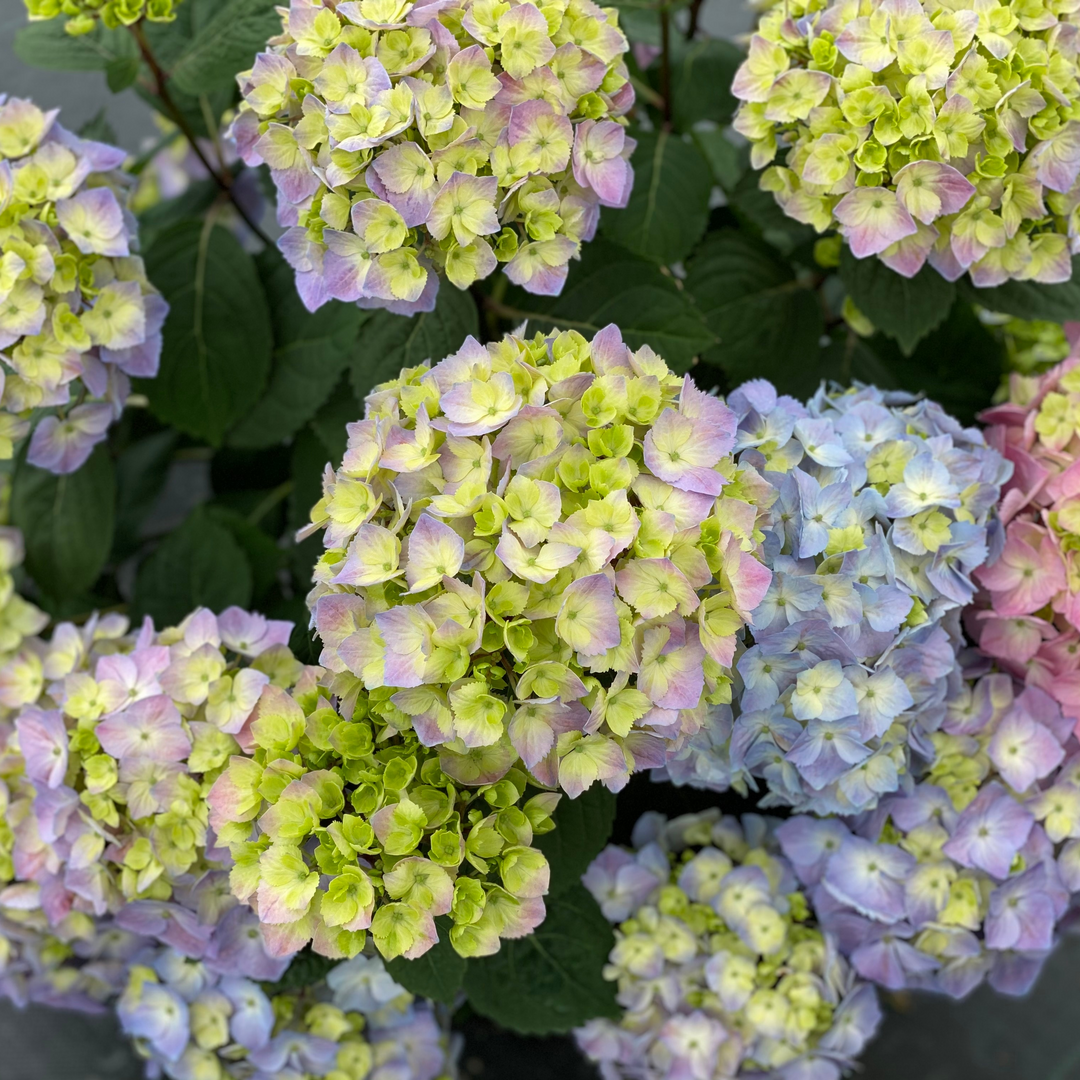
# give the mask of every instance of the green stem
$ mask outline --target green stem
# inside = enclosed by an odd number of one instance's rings
[[[170,119],[182,133],[207,172],[223,193],[232,203],[238,214],[253,233],[268,247],[273,246],[272,242],[237,199],[233,187],[233,178],[227,169],[216,170],[203,151],[194,132],[183,113],[174,102],[168,89],[168,77],[161,67],[151,48],[141,24],[137,22],[129,28],[139,48],[142,58],[150,70],[154,81],[155,92]]]
[[[284,482],[274,489],[252,510],[247,519],[249,524],[256,525],[272,510],[291,494],[294,488],[294,482],[290,480]]]

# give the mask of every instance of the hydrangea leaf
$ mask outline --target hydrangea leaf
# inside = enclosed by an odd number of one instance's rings
[[[273,8],[262,0],[231,0],[220,6],[213,16],[201,26],[170,70],[171,81],[186,94],[198,95],[233,82],[236,71],[250,64],[252,57],[274,32],[278,21]]]
[[[610,238],[638,254],[665,264],[677,262],[686,257],[705,231],[708,219],[709,199],[713,183],[710,168],[696,145],[666,131],[639,134],[635,156],[635,184],[626,208],[621,210],[605,210],[602,216],[602,231]]]
[[[602,978],[602,969],[614,941],[612,930],[592,898],[581,884],[575,884],[549,901],[546,919],[528,938],[503,941],[499,952],[493,956],[468,962],[464,984],[472,1008],[509,1029],[524,1034],[543,1034],[568,1031],[595,1017],[616,1017],[621,1013],[615,1000],[615,986]]]
[[[186,433],[220,445],[227,430],[246,413],[259,398],[266,383],[273,346],[269,308],[253,262],[229,229],[207,222],[191,221],[180,224],[160,236],[147,254],[147,270],[172,306],[165,327],[160,372],[156,380],[141,383],[156,416]]]
[[[720,126],[729,124],[738,102],[729,90],[736,71],[744,57],[743,52],[731,42],[718,38],[703,38],[689,42],[677,42],[672,55],[673,73],[672,83],[673,117],[676,128],[685,131],[701,120],[710,120]]]
[[[67,33],[61,19],[29,24],[21,28],[15,36],[14,51],[19,59],[32,67],[57,71],[102,71],[114,60],[137,56],[137,47],[131,35],[122,28],[110,30],[99,23],[89,34],[74,36]]]
[[[134,607],[138,618],[150,613],[160,626],[178,622],[189,612],[202,605],[218,613],[231,605],[247,607],[252,593],[252,571],[243,549],[226,527],[214,520],[206,510],[199,508],[179,528],[170,534],[140,568],[135,587]]]
[[[990,310],[1009,314],[1021,319],[1060,322],[1080,319],[1080,261],[1073,259],[1073,279],[1063,284],[1046,285],[1031,281],[1010,281],[993,288],[976,288],[965,280],[961,281],[960,290],[963,297]]]
[[[705,359],[722,367],[732,384],[757,376],[777,378],[789,391],[792,374],[815,354],[824,329],[817,294],[798,283],[791,268],[777,257],[765,243],[733,230],[722,230],[709,235],[689,265],[686,286],[720,343],[705,352]]]
[[[465,977],[467,962],[453,949],[449,939],[449,931],[452,924],[448,917],[440,916],[435,920],[439,935],[439,942],[421,957],[411,961],[401,956],[385,964],[388,971],[395,981],[414,994],[450,1005],[454,1003]]]
[[[255,260],[270,306],[274,341],[273,366],[266,394],[229,435],[231,445],[255,448],[269,447],[291,437],[327,400],[354,351],[357,332],[368,316],[355,306],[332,301],[315,313],[308,313],[295,291],[292,271],[276,251],[264,251]]]
[[[575,887],[589,864],[608,841],[614,823],[616,803],[615,795],[599,784],[594,784],[576,799],[562,798],[553,816],[556,829],[535,838],[535,845],[547,856],[551,869],[551,897],[558,896]]]
[[[930,267],[925,267],[912,278],[905,278],[877,260],[858,260],[845,245],[841,254],[840,275],[854,304],[879,330],[896,340],[905,354],[910,355],[919,341],[945,320],[955,300],[956,287]]]
[[[613,321],[621,328],[626,344],[635,349],[647,344],[663,355],[674,372],[686,372],[695,358],[717,340],[693,306],[685,292],[653,264],[616,244],[595,240],[584,249],[581,262],[573,264],[566,286],[559,298],[533,297],[514,289],[508,290],[506,305],[501,312],[510,318],[530,320],[530,329],[557,327],[591,336]]]
[[[68,475],[56,475],[20,460],[15,472],[11,505],[12,523],[23,531],[26,545],[26,568],[45,593],[61,597],[85,590],[95,582],[110,552],[114,532],[116,480],[112,461],[104,445],[98,445],[80,470]]]
[[[479,318],[474,301],[467,292],[447,288],[440,289],[434,311],[408,318],[383,311],[377,312],[362,329],[352,371],[352,386],[360,401],[376,383],[395,376],[401,368],[414,366],[428,359],[434,360],[458,348],[466,336],[479,334]]]

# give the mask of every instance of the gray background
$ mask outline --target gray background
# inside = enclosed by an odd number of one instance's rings
[[[1059,949],[1030,998],[1018,1003],[983,990],[961,1005],[914,995],[891,996],[886,1003],[888,1022],[864,1060],[863,1080],[1080,1080],[1080,939],[1070,938]],[[142,1068],[111,1020],[36,1008],[20,1012],[0,1001],[0,1080],[133,1080],[142,1075]],[[0,0],[0,92],[33,98],[44,107],[61,106],[64,125],[76,130],[104,108],[121,144],[134,151],[154,131],[147,108],[132,94],[111,95],[101,74],[46,72],[25,67],[15,56],[11,42],[25,18],[20,0]],[[507,1038],[474,1021],[466,1024],[467,1045],[462,1059],[464,1075],[499,1080],[540,1080],[557,1074],[561,1080],[584,1080],[593,1074],[557,1041]],[[753,19],[746,6],[735,0],[707,0],[702,23],[714,35],[733,35],[747,31]]]

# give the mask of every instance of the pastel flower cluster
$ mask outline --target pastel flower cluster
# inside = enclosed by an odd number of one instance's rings
[[[751,615],[752,642],[736,661],[741,683],[732,706],[715,710],[706,728],[669,756],[666,772],[676,782],[720,789],[762,778],[767,788],[761,806],[787,805],[821,814],[859,812],[898,788],[913,756],[927,761],[935,756],[930,736],[943,721],[948,683],[960,644],[959,609],[973,600],[972,572],[987,561],[995,537],[993,511],[1010,465],[973,429],[965,429],[936,404],[866,388],[820,392],[804,406],[759,380],[739,387],[727,401],[740,420],[736,440],[740,466],[753,466],[774,486],[773,499],[761,520],[766,565],[774,571],[771,586]]]
[[[407,314],[432,310],[441,273],[460,289],[490,275],[501,261],[510,280],[537,294],[556,295],[564,283],[570,262],[596,231],[600,205],[625,206],[634,178],[628,159],[634,146],[621,119],[635,98],[622,55],[629,48],[613,10],[587,0],[546,0],[511,4],[505,0],[294,0],[283,14],[283,32],[238,80],[244,101],[232,132],[247,164],[267,163],[277,187],[279,223],[287,228],[279,246],[294,269],[302,300],[313,310],[332,298]]]
[[[272,622],[233,608],[216,617],[201,608],[178,627],[157,634],[149,620],[137,634],[127,635],[127,621],[117,615],[91,619],[84,627],[58,624],[49,643],[30,638],[0,670],[0,702],[15,718],[3,722],[5,811],[0,837],[2,879],[13,882],[0,894],[0,905],[17,911],[40,912],[57,935],[71,918],[80,926],[112,914],[121,928],[142,934],[160,934],[165,926],[205,946],[211,932],[182,905],[184,895],[213,881],[232,905],[221,852],[207,829],[207,794],[213,780],[245,739],[260,698],[311,676],[286,648],[291,623]]]
[[[23,537],[20,530],[7,526],[0,526],[0,666],[8,662],[28,638],[34,637],[48,625],[49,617],[34,605],[23,598],[15,589],[15,583],[12,572],[23,562],[25,553]],[[8,707],[0,701],[0,719],[8,714]],[[0,501],[6,496],[0,493]]]
[[[30,463],[58,474],[78,470],[124,408],[132,377],[153,377],[157,373],[162,343],[161,329],[169,307],[148,281],[137,248],[136,223],[126,207],[129,179],[119,170],[126,153],[116,148],[76,137],[57,123],[57,111],[44,112],[28,100],[0,98],[0,458],[10,458],[38,415],[27,457]]]
[[[501,939],[526,936],[543,921],[550,874],[546,857],[532,843],[534,836],[551,830],[559,794],[538,791],[524,801],[529,778],[496,752],[451,760],[421,742],[387,692],[360,695],[354,678],[351,693],[340,699],[323,685],[292,696],[278,689],[264,695],[251,730],[247,756],[234,756],[209,793],[210,824],[236,864],[230,874],[233,893],[256,910],[272,954],[291,955],[310,941],[315,952],[333,958],[357,956],[370,935],[383,957],[417,959],[439,941],[434,917],[451,916],[450,943],[462,956],[484,956],[499,951]]]
[[[359,957],[338,966],[313,986],[276,992],[239,972],[223,972],[220,965],[192,958],[170,947],[144,947],[128,964],[126,985],[116,1005],[121,1028],[135,1040],[136,1049],[171,1080],[296,1080],[301,1077],[334,1080],[432,1080],[449,1075],[449,1046],[429,1002],[418,1002],[389,976],[379,959]]]
[[[634,853],[610,846],[592,863],[583,880],[618,930],[604,977],[618,982],[618,1001],[625,1011],[620,1021],[594,1020],[576,1033],[578,1043],[606,1080],[701,1080],[768,1075],[779,1080],[839,1080],[875,1031],[881,1016],[873,987],[857,980],[829,937],[818,928],[788,862],[777,854],[770,821],[751,814],[740,820],[713,810],[668,821],[659,814],[647,813],[633,830]]]
[[[337,473],[328,468],[309,531],[325,529],[325,547],[309,602],[323,647],[320,663],[336,675],[342,697],[365,689],[388,723],[438,751],[443,772],[469,783],[494,783],[519,760],[538,782],[576,796],[596,781],[618,791],[634,770],[662,764],[669,741],[700,729],[710,701],[727,701],[737,633],[767,590],[771,574],[756,557],[758,501],[769,489],[753,469],[734,465],[736,417],[723,403],[672,372],[648,346],[632,353],[613,324],[588,341],[575,331],[526,339],[513,335],[485,347],[473,340],[431,368],[426,363],[377,388],[368,399],[365,420],[349,425],[348,449]]]
[[[1055,942],[1055,928],[1080,886],[1080,745],[1072,733],[1073,725],[1049,695],[1034,686],[1017,693],[1011,676],[997,673],[971,679],[955,678],[942,729],[932,736],[937,754],[923,782],[908,793],[883,800],[877,810],[851,822],[795,817],[778,828],[780,844],[810,893],[817,916],[861,975],[893,990],[905,987],[933,989],[961,998],[985,979],[1001,993],[1025,994]]]
[[[109,29],[131,26],[143,19],[152,22],[172,22],[175,18],[175,8],[182,0],[24,0],[31,21],[49,20],[62,15],[66,17],[65,30],[71,35],[81,35],[92,32],[99,19]]]
[[[767,7],[732,86],[741,103],[733,126],[752,142],[752,165],[761,170],[782,155],[760,178],[786,214],[823,232],[836,227],[858,259],[873,256],[909,278],[927,262],[950,281],[968,273],[975,286],[995,286],[1009,279],[1059,283],[1071,278],[1071,253],[1080,250],[1080,127],[1074,108],[1080,89],[1076,8],[1070,3],[968,0],[790,0]]]
[[[976,574],[990,601],[982,610],[972,612],[967,628],[981,650],[1018,678],[1051,694],[1073,720],[1080,722],[1080,474],[1078,424],[1080,420],[1080,359],[1074,346],[1068,358],[1041,376],[1011,375],[1009,400],[982,413],[982,419],[990,424],[986,436],[1014,465],[1014,474],[1005,488],[999,514],[1006,525],[1006,543],[1000,560]]]

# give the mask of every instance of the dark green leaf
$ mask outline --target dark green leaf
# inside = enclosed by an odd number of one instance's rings
[[[133,56],[118,57],[108,62],[105,69],[107,86],[112,93],[119,93],[131,86],[138,78],[140,67],[140,58]]]
[[[380,311],[362,328],[352,369],[352,384],[357,398],[362,400],[374,385],[396,377],[402,368],[415,366],[428,359],[435,363],[461,347],[466,336],[479,334],[479,321],[475,303],[469,293],[460,291],[444,280],[439,290],[435,310],[408,318]]]
[[[786,215],[776,202],[772,193],[762,190],[759,186],[760,173],[753,170],[744,171],[733,188],[725,188],[730,208],[745,228],[755,233],[786,256],[802,246],[812,243],[817,235],[812,227],[796,221]]]
[[[285,560],[285,553],[267,533],[236,512],[221,506],[209,505],[204,510],[210,520],[226,528],[243,551],[250,567],[252,579],[252,600],[257,603],[277,582],[278,573]]]
[[[638,133],[638,146],[634,154],[635,181],[628,205],[622,210],[604,210],[600,226],[604,234],[631,251],[664,264],[676,263],[686,256],[704,233],[708,222],[709,201],[713,180],[710,168],[696,145],[666,131],[655,133]]]
[[[64,29],[65,19],[59,18],[25,25],[15,36],[14,50],[19,59],[31,66],[49,70],[72,71],[104,71],[110,63],[118,59],[137,56],[137,48],[130,34],[123,29],[109,30],[100,21],[88,35],[70,36]]]
[[[213,519],[204,507],[195,510],[178,529],[168,535],[151,556],[142,564],[137,575],[133,607],[137,619],[149,613],[160,627],[176,624],[197,607],[206,606],[217,613],[232,605],[249,607],[252,594],[252,572],[244,551],[227,528]]]
[[[386,964],[387,971],[403,987],[418,996],[432,999],[445,1004],[454,1004],[466,973],[467,963],[453,948],[449,940],[449,930],[452,924],[448,917],[442,916],[435,920],[439,935],[439,943],[415,961],[399,957]]]
[[[709,234],[689,265],[686,286],[719,341],[704,354],[707,361],[723,368],[732,386],[748,378],[765,377],[790,390],[793,378],[801,376],[818,351],[824,328],[818,295],[796,278],[792,269],[766,244],[745,233],[727,229]]]
[[[956,287],[927,264],[912,278],[905,278],[875,258],[857,259],[845,244],[841,253],[840,275],[854,304],[880,331],[896,340],[905,353],[910,354],[920,340],[945,320],[955,300]]]
[[[745,58],[745,53],[732,43],[719,38],[701,38],[690,42],[678,41],[672,51],[672,88],[673,120],[676,127],[685,131],[698,121],[709,120],[723,127],[730,123],[738,103],[730,89],[736,70]]]
[[[324,465],[330,461],[330,456],[322,441],[311,428],[305,428],[297,436],[292,445],[292,469],[293,489],[289,498],[289,525],[294,531],[309,523],[311,509],[322,496],[321,482]],[[316,552],[321,548],[316,537]],[[337,466],[341,462],[339,457],[333,464]],[[310,563],[307,571],[310,578]]]
[[[540,1034],[569,1031],[592,1018],[620,1016],[613,984],[603,980],[602,969],[614,942],[613,931],[590,894],[578,883],[547,901],[547,917],[534,933],[518,940],[504,940],[497,955],[468,961],[464,983],[470,1005],[478,1012],[521,1034]]]
[[[219,446],[228,428],[245,415],[259,397],[266,383],[272,349],[270,312],[252,260],[230,231],[207,220],[180,223],[159,236],[146,256],[147,272],[169,302],[159,377],[141,383],[156,417],[187,433]]]
[[[267,39],[280,31],[280,19],[271,3],[266,0],[230,0],[217,6],[216,14],[201,27],[171,68],[171,80],[180,91],[196,96],[232,83],[237,72],[251,67],[257,53],[265,48]]]
[[[695,130],[693,137],[711,169],[715,180],[725,191],[734,190],[747,167],[748,162],[742,150],[729,140],[721,129]]]
[[[555,298],[539,297],[511,288],[499,313],[516,321],[529,319],[532,330],[556,327],[566,330],[576,329],[589,338],[609,323],[617,323],[626,341],[634,350],[648,343],[677,373],[687,371],[696,356],[716,340],[679,284],[655,265],[610,242],[596,240],[585,245],[580,263],[572,263],[569,277],[561,295]]]
[[[1022,319],[1062,322],[1080,319],[1080,256],[1073,259],[1073,273],[1070,282],[1053,285],[1045,285],[1035,282],[1010,281],[993,288],[976,288],[966,276],[958,283],[961,294],[966,300],[992,311],[1005,313]]]
[[[266,394],[230,434],[229,444],[242,447],[263,448],[288,439],[323,406],[355,351],[358,329],[370,315],[353,305],[332,301],[312,314],[305,309],[296,290],[293,271],[277,252],[269,250],[258,255],[256,262],[269,302],[274,340],[273,368]],[[353,419],[359,418],[359,408],[352,401]]]
[[[311,427],[318,437],[330,461],[337,467],[343,459],[347,445],[347,425],[361,418],[362,409],[353,395],[349,393],[347,385],[343,384],[330,398],[312,421]]]
[[[136,548],[143,521],[165,484],[169,466],[179,435],[176,431],[165,430],[136,441],[126,448],[116,461],[117,499],[116,535],[114,545],[118,558],[124,558]]]
[[[556,829],[534,838],[534,844],[546,855],[551,867],[550,896],[556,896],[579,882],[582,875],[610,838],[615,815],[616,796],[599,784],[594,784],[575,800],[563,795],[554,815]]]
[[[915,393],[924,393],[965,423],[972,423],[977,412],[989,405],[1006,366],[1003,346],[979,320],[969,304],[957,303],[943,324],[924,338],[910,356],[905,356],[895,343],[878,334],[868,343],[893,375],[893,385]]]
[[[275,983],[263,985],[269,995],[273,995],[303,990],[314,986],[323,980],[340,961],[322,956],[313,952],[310,946],[305,946],[292,960],[282,978]]]
[[[111,549],[114,530],[116,482],[113,464],[105,445],[98,445],[81,469],[71,474],[58,476],[20,460],[15,470],[11,506],[12,524],[22,530],[26,546],[26,569],[45,593],[57,596],[86,590],[97,580]]]

